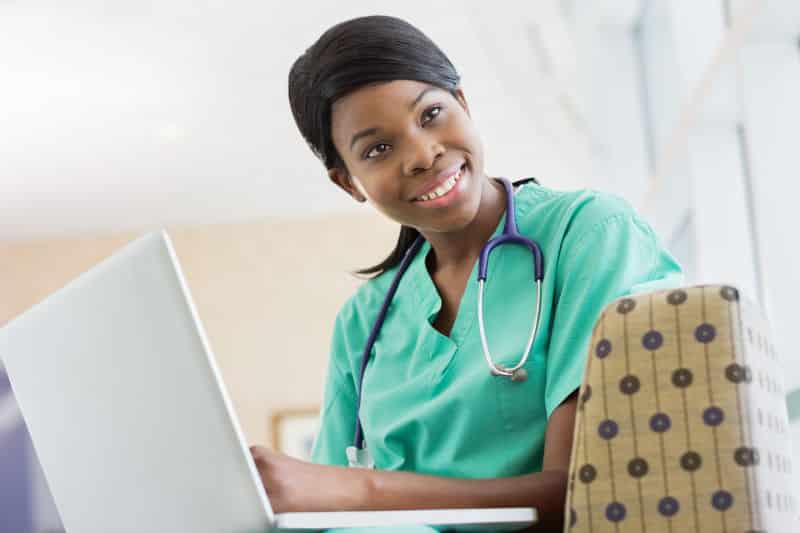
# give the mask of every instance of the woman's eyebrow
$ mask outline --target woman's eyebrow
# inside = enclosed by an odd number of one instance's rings
[[[355,143],[360,139],[364,137],[375,135],[379,130],[379,128],[373,127],[361,131],[357,133],[352,136],[350,146],[350,150],[352,150]]]
[[[442,90],[437,87],[427,87],[420,92],[416,98],[412,101],[408,107],[409,110],[413,110],[413,109],[417,104],[428,92]]]
[[[353,135],[350,144],[350,149],[351,151],[357,141],[364,137],[375,135],[381,128],[372,127],[361,131]],[[413,101],[409,104],[408,109],[413,110],[414,108],[425,95],[429,92],[441,90],[437,87],[427,87],[421,91]]]

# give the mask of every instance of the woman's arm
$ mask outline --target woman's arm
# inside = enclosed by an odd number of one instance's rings
[[[273,507],[278,512],[301,511],[331,511],[499,507],[536,507],[542,529],[558,527],[563,519],[577,395],[574,393],[552,413],[547,425],[542,472],[513,477],[484,479],[466,479],[439,477],[405,472],[359,469],[314,464],[296,460],[260,447],[250,448]]]

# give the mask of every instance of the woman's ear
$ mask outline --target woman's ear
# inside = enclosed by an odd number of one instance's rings
[[[328,169],[328,174],[331,181],[360,203],[366,202],[367,198],[362,188],[355,178],[350,175],[346,170],[336,167]]]
[[[461,87],[457,87],[454,91],[456,99],[467,114],[467,115],[471,117],[468,105],[463,91]]]

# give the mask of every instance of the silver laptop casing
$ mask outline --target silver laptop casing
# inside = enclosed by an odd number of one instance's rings
[[[320,529],[377,525],[431,524],[469,529],[485,526],[502,529],[522,528],[536,522],[536,511],[530,508],[372,512],[291,513],[273,514],[167,234],[159,231],[136,240],[0,329],[0,353],[66,530],[84,533],[135,532],[252,533],[274,529]]]

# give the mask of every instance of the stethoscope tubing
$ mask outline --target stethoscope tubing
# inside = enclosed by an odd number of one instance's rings
[[[522,368],[526,363],[532,346],[537,334],[540,320],[541,308],[541,281],[536,280],[536,308],[530,333],[525,349],[521,358],[517,364],[512,367],[505,367],[501,365],[496,365],[491,355],[485,330],[485,323],[483,313],[484,290],[485,280],[479,281],[478,305],[478,323],[483,352],[486,362],[491,370],[492,374],[510,377],[514,377],[516,371]]]
[[[539,328],[541,309],[541,285],[543,278],[543,255],[539,246],[536,242],[521,235],[517,230],[512,185],[507,179],[500,179],[506,193],[506,218],[502,234],[488,241],[481,251],[479,259],[478,279],[479,283],[478,306],[478,318],[482,347],[486,361],[493,375],[511,377],[513,381],[517,381],[516,376],[526,362]],[[516,365],[508,368],[495,364],[488,347],[483,316],[484,290],[487,277],[489,256],[494,249],[503,244],[515,244],[524,246],[532,252],[537,299],[536,308],[529,338],[521,359]],[[354,461],[349,454],[357,455],[357,451],[366,451],[363,432],[359,414],[363,391],[363,382],[365,373],[375,342],[385,320],[386,315],[403,275],[425,241],[424,237],[420,234],[405,253],[387,293],[369,335],[362,354],[359,372],[356,406],[356,416],[353,446],[348,448],[348,460],[352,466]]]
[[[363,388],[363,382],[366,368],[370,358],[372,349],[385,319],[389,307],[403,275],[425,241],[424,237],[420,234],[406,252],[398,268],[398,271],[390,286],[377,317],[374,323],[362,354],[359,375],[358,390],[356,408],[356,426],[354,438],[354,446],[358,448],[363,448],[363,430],[358,413],[359,413]]]

